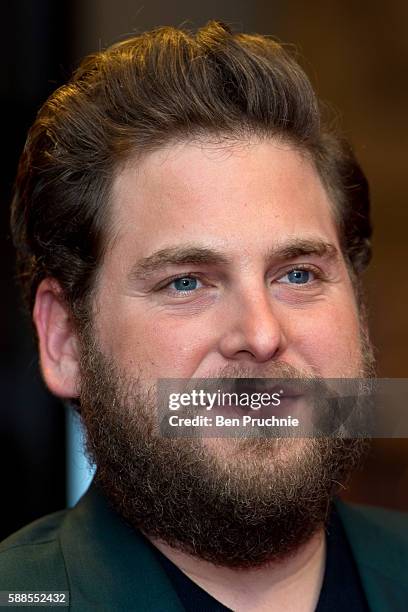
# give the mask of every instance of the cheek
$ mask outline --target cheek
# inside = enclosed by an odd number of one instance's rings
[[[350,303],[347,307],[341,308],[328,304],[314,313],[309,312],[307,317],[294,326],[292,339],[295,351],[301,354],[304,361],[315,369],[317,373],[325,377],[341,377],[358,376],[361,365],[361,348],[359,318],[354,303]]]
[[[129,371],[143,370],[143,377],[148,378],[177,378],[192,377],[210,348],[212,337],[210,332],[211,326],[204,325],[202,320],[198,317],[187,321],[178,317],[161,316],[160,312],[152,316],[145,312],[136,315],[132,307],[122,312],[122,316],[117,318],[117,322],[115,327],[104,325],[109,332],[104,334],[104,349],[125,369]]]

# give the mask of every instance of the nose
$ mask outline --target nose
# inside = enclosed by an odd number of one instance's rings
[[[228,313],[224,322],[224,331],[219,343],[219,350],[226,359],[239,361],[248,360],[261,363],[273,359],[277,359],[283,352],[286,346],[286,339],[282,323],[277,312],[274,312],[270,294],[265,289],[254,294],[234,299],[233,307],[228,309]]]

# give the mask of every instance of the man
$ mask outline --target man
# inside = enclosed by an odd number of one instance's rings
[[[68,85],[59,89],[44,105],[30,131],[19,168],[12,217],[21,281],[37,332],[42,373],[49,390],[77,406],[87,431],[89,453],[97,465],[96,482],[75,509],[46,517],[7,539],[0,548],[0,588],[9,591],[69,591],[72,610],[345,610],[407,610],[407,520],[398,514],[350,507],[332,500],[363,452],[362,441],[338,437],[270,439],[164,437],[157,429],[156,385],[160,379],[322,379],[373,376],[373,363],[360,287],[361,274],[369,260],[371,232],[367,183],[349,147],[327,129],[307,76],[279,44],[260,36],[234,35],[223,25],[214,21],[193,35],[167,27],[129,39],[85,60]]]

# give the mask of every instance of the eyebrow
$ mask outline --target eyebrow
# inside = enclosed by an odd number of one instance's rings
[[[128,276],[130,281],[147,280],[153,275],[162,269],[168,266],[194,265],[225,266],[232,266],[234,259],[213,248],[191,244],[182,246],[171,246],[157,251],[135,263],[132,267]],[[335,245],[318,239],[295,239],[276,245],[267,250],[266,258],[268,264],[276,260],[288,260],[303,256],[316,256],[329,259],[338,259],[339,253]]]

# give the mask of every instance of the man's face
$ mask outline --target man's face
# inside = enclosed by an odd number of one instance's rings
[[[129,374],[142,370],[145,379],[205,377],[237,364],[249,368],[254,376],[263,375],[271,363],[278,360],[304,371],[326,377],[353,377],[361,370],[359,318],[352,286],[339,244],[332,205],[311,162],[288,145],[269,140],[232,146],[181,144],[153,153],[140,162],[129,162],[116,178],[113,190],[111,215],[114,239],[103,264],[98,284],[96,327],[101,350]]]
[[[238,145],[178,144],[146,156],[142,161],[128,163],[115,178],[111,204],[111,239],[97,282],[92,328],[82,335],[81,384],[81,411],[88,434],[88,447],[98,466],[98,477],[110,499],[125,518],[146,533],[215,563],[248,568],[284,556],[309,538],[324,519],[336,483],[342,482],[360,454],[361,446],[358,440],[315,439],[211,440],[159,438],[154,431],[155,413],[154,386],[159,378],[213,378],[356,377],[363,374],[367,362],[362,345],[358,312],[348,271],[340,249],[332,205],[310,161],[288,145],[271,140]]]

